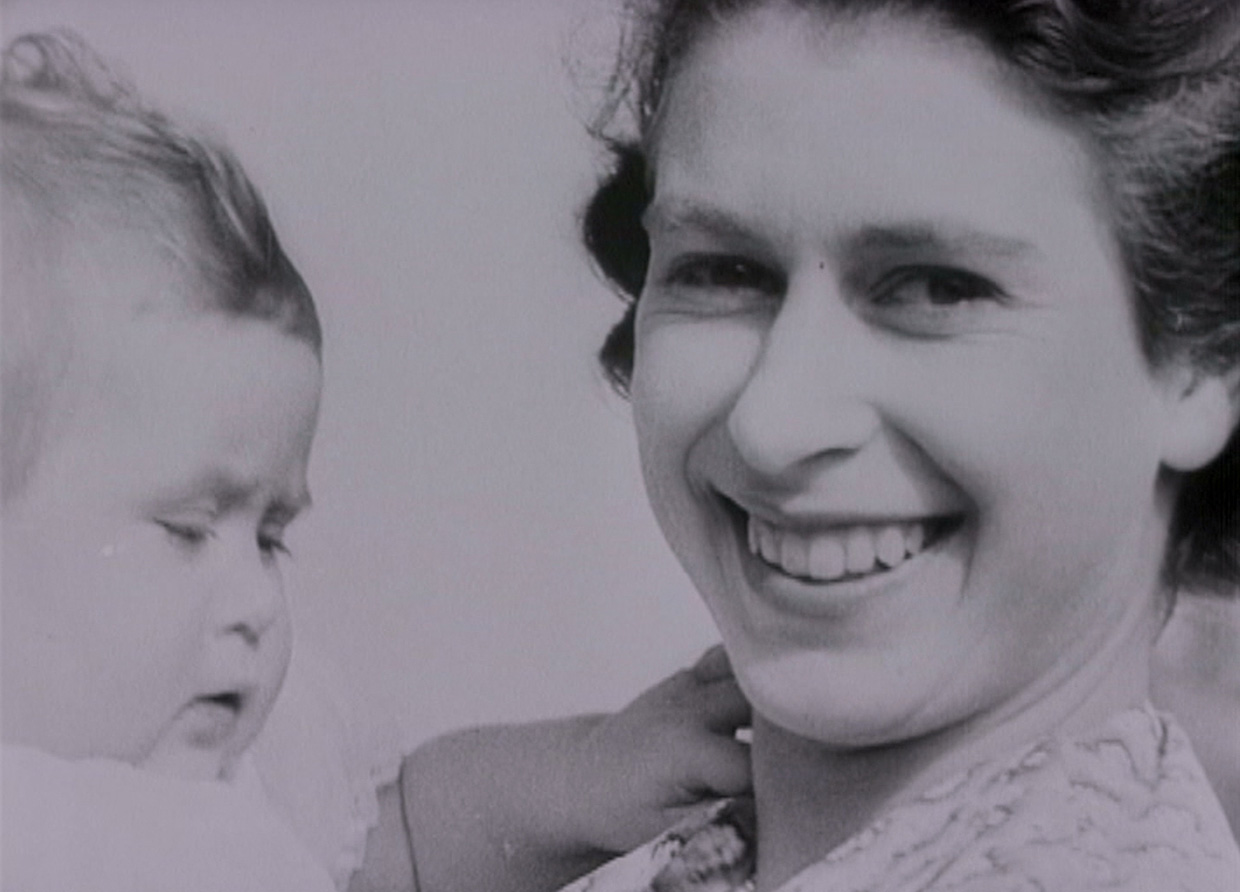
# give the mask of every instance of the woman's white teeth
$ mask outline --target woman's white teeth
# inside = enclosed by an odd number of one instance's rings
[[[847,563],[847,555],[844,543],[836,537],[819,537],[812,541],[810,549],[810,577],[820,579],[835,579],[844,575]]]
[[[768,527],[758,527],[756,533],[758,548],[758,552],[768,561],[772,563],[778,563],[780,559],[779,547],[773,530]]]
[[[900,530],[894,527],[883,527],[874,540],[874,550],[879,561],[887,567],[893,567],[902,562],[906,553],[904,536]]]
[[[924,525],[919,523],[909,525],[905,535],[906,541],[906,549],[909,554],[915,554],[920,552],[924,546],[925,532]]]
[[[780,549],[780,563],[789,573],[799,576],[806,576],[809,571],[809,549],[808,544],[802,537],[784,537]]]
[[[791,575],[821,581],[834,581],[847,575],[854,576],[896,567],[923,549],[926,536],[925,523],[917,522],[854,526],[817,533],[800,533],[777,527],[750,516],[747,531],[750,552]]]
[[[846,562],[846,568],[849,573],[856,574],[864,573],[873,569],[876,558],[876,552],[873,533],[864,528],[857,528],[850,531],[845,538]]]

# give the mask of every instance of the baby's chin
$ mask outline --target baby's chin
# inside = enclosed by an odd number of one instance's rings
[[[174,724],[139,763],[138,767],[168,776],[197,781],[215,781],[231,779],[242,756],[256,736],[249,721],[243,721],[226,738],[215,740],[204,740],[200,734],[187,732],[185,724]],[[191,726],[190,731],[202,730]],[[251,720],[257,717],[247,716]]]
[[[240,690],[196,697],[179,710],[162,730],[160,735],[138,766],[162,774],[190,780],[227,780],[232,777],[242,756],[256,739],[267,719],[273,697],[266,697],[258,690]]]
[[[234,771],[237,757],[217,749],[205,749],[186,745],[181,741],[164,741],[160,742],[136,767],[167,776],[194,781],[215,781],[228,779]]]

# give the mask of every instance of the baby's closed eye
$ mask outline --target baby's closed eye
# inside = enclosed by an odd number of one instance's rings
[[[260,530],[257,540],[260,551],[266,556],[274,556],[280,554],[291,557],[291,552],[284,540],[284,529],[280,528],[276,530]]]
[[[208,525],[158,518],[155,523],[162,528],[171,540],[176,544],[187,549],[197,549],[215,535]]]

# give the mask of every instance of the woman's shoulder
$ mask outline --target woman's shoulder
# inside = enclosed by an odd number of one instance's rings
[[[1234,833],[1240,838],[1240,595],[1230,598],[1182,594],[1155,650],[1152,677],[1152,696],[1155,704],[1172,712],[1192,740],[1193,747],[1229,817]]]
[[[1220,805],[1184,731],[1169,717],[1148,706],[1119,714],[1091,734],[1074,739],[1050,741],[1031,750],[1020,762],[991,781],[997,787],[1013,791],[1010,816],[990,839],[981,838],[979,848],[993,859],[1003,860],[1051,888],[1085,888],[1235,890],[1240,883],[1240,852]]]
[[[1112,889],[1157,892],[1172,888],[1200,892],[1235,892],[1240,881],[1240,851],[1184,732],[1167,716],[1145,706],[1117,715],[1090,734],[1068,739],[1051,739],[962,773],[887,814],[793,878],[780,892],[820,892],[832,890],[991,892],[995,889],[1053,889],[1066,892]],[[648,892],[652,890],[731,890],[744,888],[754,855],[743,811],[730,804],[714,808],[572,886],[570,892]]]
[[[1121,712],[1084,735],[1048,739],[1000,759],[978,765],[888,813],[789,884],[786,892],[858,888],[904,892],[911,889],[962,892],[988,892],[995,889],[1053,889],[1065,892],[1117,889],[1133,892],[1178,889],[1196,892],[1236,892],[1240,876],[1240,853],[1220,807],[1183,731],[1168,717],[1148,706]]]

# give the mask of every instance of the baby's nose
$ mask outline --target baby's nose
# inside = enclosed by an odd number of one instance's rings
[[[286,612],[286,603],[282,585],[278,573],[256,558],[246,562],[231,573],[221,596],[225,603],[222,615],[223,632],[240,635],[251,646],[257,645],[265,633]]]

